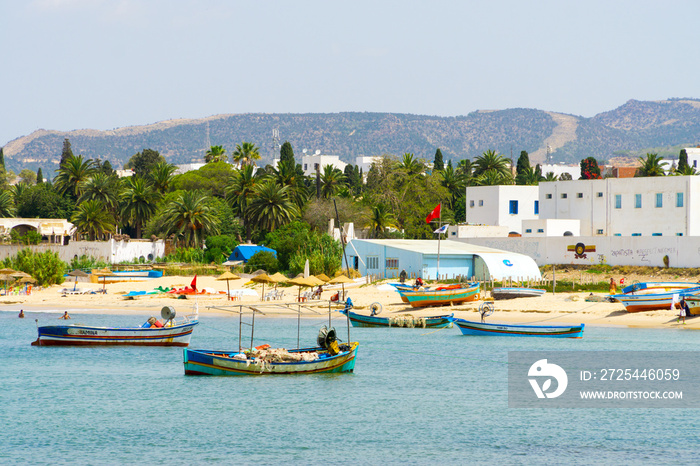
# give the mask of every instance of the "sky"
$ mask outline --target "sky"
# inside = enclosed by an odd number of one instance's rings
[[[290,113],[389,112],[445,116],[465,115],[476,110],[533,108],[589,117],[619,107],[629,100],[660,100],[676,97],[700,98],[700,41],[694,25],[700,14],[700,2],[665,0],[544,1],[502,0],[350,1],[120,0],[3,0],[0,4],[0,145],[39,129],[66,131],[87,128],[105,130],[178,118],[195,118],[234,113]]]

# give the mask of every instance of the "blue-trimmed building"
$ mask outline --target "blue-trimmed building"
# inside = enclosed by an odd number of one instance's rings
[[[439,273],[441,278],[466,277],[475,277],[480,280],[524,279],[541,279],[540,271],[535,261],[527,255],[465,243],[460,241],[443,240],[439,242],[435,240],[381,240],[353,239],[346,246],[346,255],[350,267],[356,269],[363,275],[369,274],[387,277],[398,277],[401,271],[405,270],[409,277],[419,276],[425,279],[435,279],[438,272],[438,244],[439,246]]]
[[[261,251],[265,251],[270,252],[276,257],[278,257],[276,251],[270,248],[264,247],[266,246],[247,244],[241,244],[236,247],[231,254],[227,260],[231,262],[238,261],[242,261],[247,263],[250,258],[256,253]]]

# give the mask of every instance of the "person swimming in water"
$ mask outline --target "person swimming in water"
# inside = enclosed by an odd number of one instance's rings
[[[58,319],[65,320],[71,319],[71,317],[69,316],[67,311],[63,312],[65,313]]]
[[[24,318],[25,316],[23,310],[20,310],[18,317],[19,318]]]

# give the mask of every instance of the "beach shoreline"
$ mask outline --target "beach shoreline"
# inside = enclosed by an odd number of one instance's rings
[[[198,289],[212,289],[216,294],[189,296],[184,300],[168,294],[149,295],[127,299],[122,295],[133,290],[151,290],[157,287],[183,287],[191,282],[191,278],[177,276],[161,278],[144,282],[121,282],[107,285],[105,294],[61,294],[63,288],[72,289],[76,284],[67,283],[38,290],[29,295],[0,296],[0,311],[17,312],[22,308],[30,319],[32,313],[53,313],[123,315],[159,315],[163,306],[172,306],[180,316],[192,314],[197,306],[200,316],[236,316],[241,306],[254,306],[266,317],[297,317],[299,312],[305,317],[317,318],[328,315],[329,298],[336,292],[327,290],[322,293],[322,300],[299,304],[294,300],[298,293],[298,287],[285,288],[285,299],[278,301],[261,301],[262,285],[251,287],[245,279],[233,280],[229,283],[229,290],[253,288],[257,296],[244,296],[239,300],[226,302],[226,283],[209,276],[197,278]],[[685,325],[676,322],[678,312],[671,309],[628,314],[620,303],[585,301],[591,294],[586,292],[560,292],[536,297],[495,301],[495,313],[487,318],[487,322],[550,324],[585,324],[591,326],[622,326],[632,328],[669,328],[700,329],[700,319],[689,315]],[[368,314],[371,303],[381,303],[381,316],[404,314],[423,316],[453,314],[457,317],[474,321],[480,321],[479,307],[483,301],[479,301],[450,306],[415,309],[402,302],[395,291],[371,284],[351,287],[346,289],[354,304],[354,312]],[[96,292],[102,285],[78,282],[77,288]],[[339,309],[336,304],[331,309]],[[599,298],[606,295],[596,294]]]

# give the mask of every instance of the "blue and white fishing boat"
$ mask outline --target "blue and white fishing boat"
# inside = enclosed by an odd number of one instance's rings
[[[166,320],[166,324],[160,327],[151,326],[150,322],[138,327],[100,327],[77,324],[44,326],[38,327],[38,339],[31,344],[34,346],[89,346],[112,345],[151,346],[175,346],[184,347],[188,346],[194,328],[198,323],[197,315],[186,316],[182,321],[174,322],[175,312],[171,307],[167,306],[160,312]]]
[[[551,325],[515,324],[494,323],[476,322],[455,318],[454,322],[461,331],[463,335],[482,336],[505,336],[528,337],[569,338],[582,338],[585,324],[573,325],[559,325],[555,326]]]
[[[447,315],[420,317],[421,316],[400,315],[389,317],[380,317],[373,315],[364,315],[352,312],[348,310],[340,310],[341,313],[347,315],[353,327],[394,327],[417,328],[434,328],[451,327],[454,314]]]

